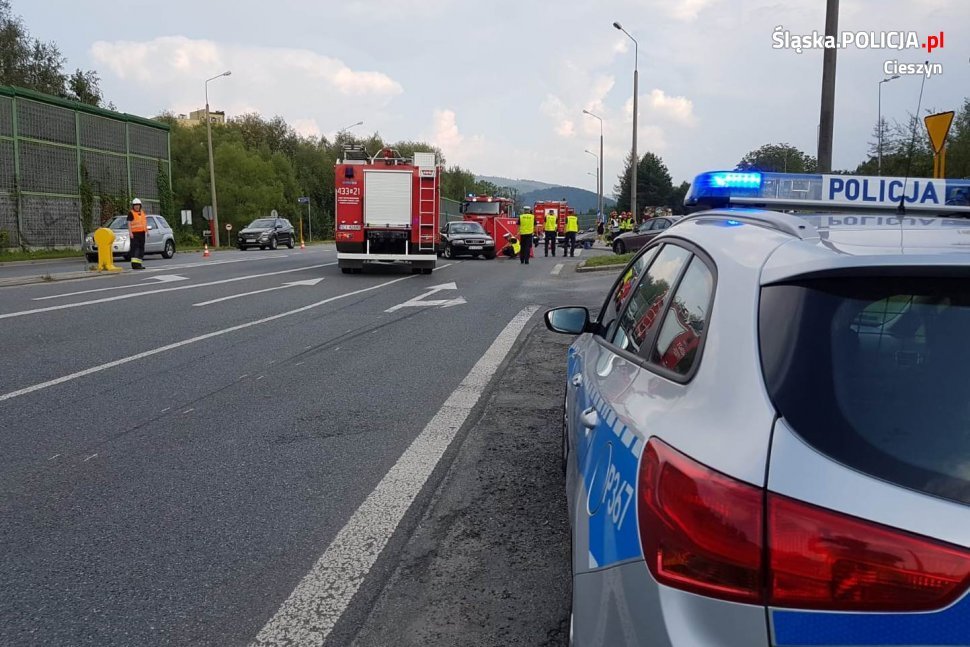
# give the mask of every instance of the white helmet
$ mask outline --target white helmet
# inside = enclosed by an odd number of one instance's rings
[[[141,205],[142,203],[140,199],[138,198],[134,198],[131,203],[132,206],[137,205]]]

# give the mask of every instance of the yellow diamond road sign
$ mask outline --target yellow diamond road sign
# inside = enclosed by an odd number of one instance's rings
[[[939,153],[943,148],[955,114],[953,111],[950,111],[927,116],[923,119],[930,139],[931,145],[935,153]]]

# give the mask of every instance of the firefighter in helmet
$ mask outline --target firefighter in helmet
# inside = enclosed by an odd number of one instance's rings
[[[134,198],[131,203],[131,208],[127,218],[128,227],[130,236],[130,260],[132,269],[137,270],[144,270],[143,261],[147,231],[147,220],[140,199]]]

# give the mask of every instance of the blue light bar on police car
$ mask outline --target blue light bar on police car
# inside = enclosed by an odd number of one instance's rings
[[[970,212],[970,180],[956,180],[816,174],[728,171],[707,172],[697,176],[685,200],[685,204],[692,210],[730,206],[745,206],[787,210],[827,210],[850,209],[895,210],[902,204],[908,210],[948,212]]]

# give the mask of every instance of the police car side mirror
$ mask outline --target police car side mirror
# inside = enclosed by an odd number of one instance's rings
[[[547,327],[550,331],[565,334],[580,334],[588,331],[590,326],[590,318],[588,309],[584,307],[572,306],[568,307],[561,307],[550,310],[545,313],[545,322]]]

